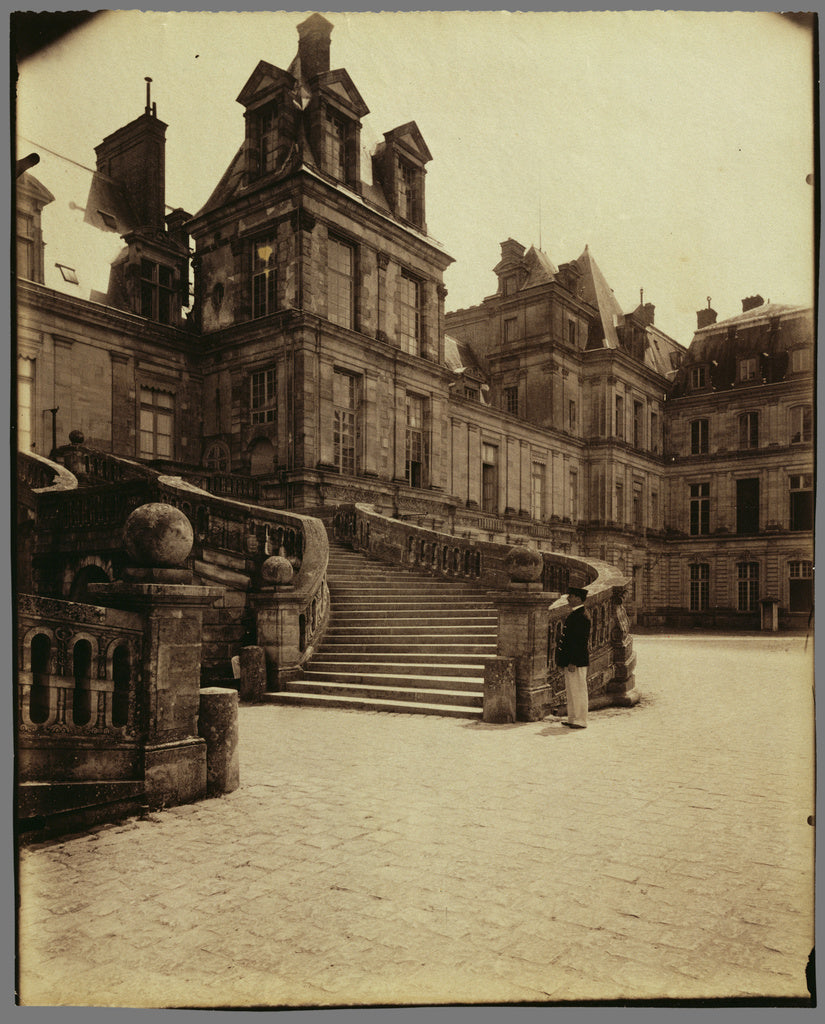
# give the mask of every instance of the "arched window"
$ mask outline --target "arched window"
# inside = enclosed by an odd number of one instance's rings
[[[82,567],[76,574],[72,582],[69,595],[69,600],[84,603],[95,603],[96,599],[93,595],[89,595],[87,587],[91,583],[110,583],[109,578],[103,569],[96,565],[92,564]]]
[[[227,445],[222,442],[214,442],[206,448],[203,459],[204,467],[209,471],[222,473],[229,472],[230,466],[230,454]]]
[[[112,723],[116,726],[125,726],[128,718],[129,694],[131,675],[131,665],[128,647],[120,644],[113,653],[112,668],[112,678],[114,686],[112,710]]]
[[[31,640],[31,663],[32,685],[30,697],[30,716],[33,723],[40,724],[47,720],[49,712],[49,689],[51,645],[50,638],[44,634],[38,634]]]
[[[73,649],[73,672],[75,684],[74,692],[73,721],[76,725],[87,725],[91,718],[91,674],[92,652],[91,643],[87,640],[78,640]]]

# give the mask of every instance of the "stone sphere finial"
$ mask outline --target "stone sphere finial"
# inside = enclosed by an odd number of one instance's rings
[[[182,564],[191,551],[194,539],[192,526],[184,513],[173,506],[161,503],[150,503],[139,507],[130,514],[125,524],[123,537],[125,549],[136,565],[155,568],[173,568]]]
[[[81,430],[72,430],[69,434],[69,440],[72,445],[83,445],[85,441],[85,436]]]
[[[264,583],[275,586],[290,584],[294,575],[294,570],[290,561],[282,555],[274,555],[267,558],[263,563],[261,569],[261,575]]]
[[[539,581],[543,572],[544,562],[541,553],[535,548],[519,545],[512,547],[505,560],[505,569],[509,575],[511,582],[518,583],[533,583]]]

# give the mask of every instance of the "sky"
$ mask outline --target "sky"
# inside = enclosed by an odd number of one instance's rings
[[[495,291],[501,242],[509,238],[542,248],[556,265],[577,258],[587,244],[625,311],[635,308],[642,296],[656,306],[656,325],[684,344],[690,344],[698,310],[711,303],[721,319],[741,313],[741,299],[757,293],[774,302],[809,305],[813,300],[813,76],[810,32],[775,13],[634,12],[516,13],[505,12],[327,13],[332,24],[331,67],[345,67],[371,111],[363,121],[362,142],[370,152],[386,131],[414,119],[433,156],[426,178],[427,229],[456,261],[446,272],[447,310],[473,305]],[[243,140],[243,108],[235,101],[260,59],[286,69],[297,51],[297,26],[309,12],[169,12],[108,11],[20,64],[17,92],[18,157],[43,146],[92,168],[95,144],[143,112],[147,75],[159,118],[167,123],[167,203],[195,214],[207,199]]]

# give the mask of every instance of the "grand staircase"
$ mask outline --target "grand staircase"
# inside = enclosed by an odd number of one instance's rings
[[[323,641],[300,678],[289,683],[288,690],[267,694],[268,702],[354,708],[472,718],[481,718],[484,663],[496,655],[498,627],[495,607],[484,591],[463,583],[440,580],[402,568],[382,565],[331,541],[328,575],[332,610],[329,627]]]

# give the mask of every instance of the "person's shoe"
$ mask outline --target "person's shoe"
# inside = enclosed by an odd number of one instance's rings
[[[561,725],[574,729],[584,729],[588,726],[569,722],[562,722]]]

